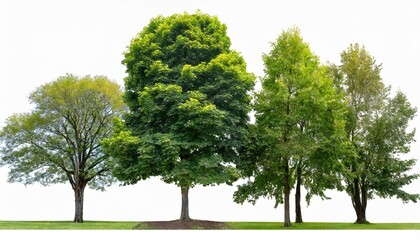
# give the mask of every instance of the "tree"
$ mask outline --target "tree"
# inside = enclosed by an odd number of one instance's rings
[[[236,202],[241,203],[247,200],[253,203],[261,196],[276,198],[275,208],[280,203],[284,203],[284,226],[291,227],[290,216],[290,193],[296,181],[296,222],[302,222],[302,218],[300,205],[301,197],[300,187],[303,185],[309,189],[307,200],[313,195],[325,196],[323,192],[327,188],[334,188],[339,179],[334,171],[338,166],[337,149],[341,144],[344,128],[342,105],[340,97],[334,90],[332,79],[328,77],[327,69],[321,66],[317,57],[311,53],[308,44],[304,43],[297,28],[293,28],[282,33],[272,47],[271,53],[263,56],[265,67],[265,76],[262,80],[262,91],[256,94],[256,102],[254,107],[256,112],[256,121],[255,126],[250,126],[250,131],[241,150],[241,160],[238,165],[244,176],[251,177],[247,183],[239,187],[234,196]]]
[[[191,15],[186,13],[154,18],[132,41],[126,52],[123,62],[127,68],[128,75],[125,79],[125,93],[124,98],[130,110],[117,122],[113,137],[104,141],[107,150],[117,161],[115,176],[126,184],[132,184],[153,176],[160,176],[165,183],[173,183],[181,188],[182,200],[180,221],[189,221],[188,190],[198,184],[206,186],[224,183],[230,184],[238,179],[238,174],[232,163],[238,156],[236,149],[242,137],[250,109],[250,97],[247,93],[253,88],[255,77],[246,71],[245,61],[237,52],[230,50],[230,40],[226,33],[226,27],[215,17],[198,12]]]
[[[8,181],[13,182],[21,182],[26,185],[38,182],[45,186],[50,184],[68,182],[70,183],[75,195],[75,213],[74,222],[83,222],[83,210],[84,190],[87,185],[92,188],[102,190],[114,180],[110,173],[113,165],[108,155],[104,154],[100,143],[102,139],[108,136],[112,130],[112,119],[120,114],[123,108],[122,93],[118,85],[102,76],[92,77],[87,76],[82,78],[72,75],[60,76],[56,81],[41,86],[32,93],[29,98],[35,109],[28,113],[16,114],[8,118],[4,127],[0,133],[0,139],[4,144],[1,149],[2,157],[1,164],[8,164],[10,168]]]
[[[390,87],[385,87],[380,75],[381,65],[376,64],[375,60],[365,49],[357,44],[352,44],[341,55],[341,66],[335,68],[336,82],[346,95],[349,111],[347,118],[347,135],[354,148],[354,152],[342,160],[346,170],[343,175],[345,180],[346,190],[351,197],[357,217],[356,223],[368,223],[366,216],[367,201],[375,196],[384,197],[394,196],[405,201],[416,201],[420,198],[418,194],[410,194],[400,189],[419,177],[418,173],[409,175],[408,171],[415,165],[415,159],[403,160],[402,155],[410,151],[410,145],[414,140],[415,131],[408,131],[409,121],[414,118],[417,109],[412,107],[403,93],[398,92],[394,98],[389,97],[390,93]]]

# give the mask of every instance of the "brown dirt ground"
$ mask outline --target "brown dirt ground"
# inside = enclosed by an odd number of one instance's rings
[[[207,230],[214,229],[227,229],[228,227],[222,222],[218,222],[202,220],[181,221],[177,220],[172,220],[174,221],[153,221],[141,222],[136,226],[132,229],[163,229],[167,230],[188,229],[203,229]]]

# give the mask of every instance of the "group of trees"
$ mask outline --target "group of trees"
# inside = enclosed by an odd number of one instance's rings
[[[364,48],[357,44],[351,45],[341,55],[341,65],[321,65],[317,57],[311,53],[308,44],[303,42],[298,29],[294,28],[284,32],[273,44],[271,52],[263,57],[265,68],[265,75],[262,79],[262,90],[255,94],[255,101],[254,105],[256,122],[248,126],[248,131],[240,150],[240,161],[237,165],[243,176],[249,178],[248,182],[240,186],[234,195],[234,200],[239,203],[247,201],[254,203],[260,197],[275,198],[275,208],[280,203],[284,203],[284,226],[291,226],[290,213],[290,192],[295,184],[295,200],[296,222],[302,222],[301,203],[301,185],[307,189],[307,203],[315,195],[326,198],[325,190],[330,189],[345,190],[349,195],[357,217],[356,223],[367,223],[366,214],[367,201],[375,196],[401,198],[404,202],[411,201],[416,202],[420,195],[406,193],[402,188],[420,176],[409,172],[415,164],[415,159],[403,160],[402,155],[410,151],[410,145],[414,140],[414,130],[408,131],[409,121],[413,119],[416,112],[402,92],[397,92],[394,97],[390,97],[390,87],[385,86],[380,76],[381,68]]]
[[[75,193],[75,222],[83,222],[83,193],[86,186],[101,189],[117,180],[124,184],[133,184],[153,176],[160,176],[164,182],[176,184],[181,189],[182,203],[180,220],[189,221],[188,191],[196,185],[232,184],[241,177],[249,180],[234,192],[234,202],[241,203],[248,201],[254,203],[261,197],[275,198],[275,205],[284,204],[284,226],[291,226],[290,213],[290,192],[295,187],[296,222],[302,222],[301,203],[301,187],[305,187],[307,203],[315,195],[326,199],[325,189],[345,190],[349,194],[357,216],[356,223],[366,223],[366,202],[375,196],[384,197],[396,196],[404,201],[417,201],[420,195],[403,192],[402,188],[420,176],[409,172],[415,164],[415,160],[402,160],[403,154],[410,152],[410,144],[414,139],[414,130],[408,131],[409,122],[417,111],[400,91],[392,98],[390,88],[384,85],[380,76],[381,68],[363,47],[356,44],[341,53],[341,65],[322,65],[303,40],[297,27],[284,31],[272,45],[272,50],[264,56],[265,76],[261,79],[262,89],[252,94],[256,77],[246,70],[246,63],[239,53],[230,49],[231,43],[226,33],[226,26],[215,17],[198,12],[191,15],[185,13],[155,18],[131,41],[123,61],[127,74],[124,93],[117,84],[104,77],[80,77],[67,75],[40,87],[29,96],[35,107],[32,112],[10,116],[0,134],[2,158],[0,164],[10,165],[9,180],[28,184],[38,181],[45,185],[69,181]],[[249,112],[255,110],[255,123],[249,123]]]

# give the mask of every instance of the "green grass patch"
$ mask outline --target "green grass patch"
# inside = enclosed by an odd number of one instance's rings
[[[330,222],[332,223],[324,222],[312,222],[296,224],[297,223],[292,223],[292,227],[286,229],[283,225],[283,222],[225,222],[229,229],[244,230],[283,230],[287,229],[294,230],[420,230],[420,223],[378,223],[362,224],[346,223]]]
[[[311,222],[299,224],[293,223],[291,228],[284,228],[282,222],[226,222],[228,229],[233,230],[315,230],[420,230],[420,223],[378,223],[364,224],[344,223],[330,222],[332,223],[322,222]],[[132,230],[136,225],[138,229],[151,229],[148,225],[144,224],[139,227],[139,222],[123,222],[101,221],[86,221],[83,223],[74,223],[70,221],[0,221],[0,229],[6,230]],[[194,228],[198,230],[202,228]]]
[[[154,228],[151,228],[148,224],[141,222],[139,223],[138,223],[131,229],[140,230],[151,230]]]
[[[123,222],[101,221],[86,221],[83,223],[74,223],[70,221],[0,221],[0,229],[17,230],[131,230],[139,222]]]

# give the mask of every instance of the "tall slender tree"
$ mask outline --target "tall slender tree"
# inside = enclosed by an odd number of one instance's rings
[[[333,188],[338,179],[333,170],[337,167],[338,158],[333,150],[334,146],[339,146],[342,139],[344,126],[341,97],[334,91],[332,79],[328,75],[325,67],[321,67],[317,56],[311,53],[308,44],[304,43],[298,28],[293,28],[282,33],[272,47],[271,53],[263,56],[265,67],[265,76],[262,80],[262,90],[256,96],[256,102],[254,107],[256,112],[256,126],[250,126],[250,132],[241,151],[241,160],[238,164],[238,168],[242,170],[243,175],[251,178],[247,183],[239,187],[234,196],[236,202],[242,203],[247,200],[254,203],[260,196],[271,197],[276,199],[275,208],[280,203],[284,203],[284,226],[291,227],[290,212],[290,193],[296,182],[296,222],[302,222],[300,189],[303,184],[309,188],[307,200],[314,194],[322,196],[325,188]],[[318,174],[323,166],[325,174]],[[317,181],[311,180],[317,177]]]
[[[117,178],[129,185],[152,176],[159,176],[167,183],[174,183],[181,188],[182,201],[180,221],[189,221],[188,194],[190,189],[198,183],[205,186],[225,183],[230,184],[238,179],[239,175],[232,164],[238,156],[237,149],[242,137],[250,109],[251,97],[247,94],[253,88],[255,77],[246,71],[246,64],[240,54],[230,49],[230,40],[226,33],[226,26],[215,17],[198,12],[191,15],[186,13],[154,18],[132,41],[125,55],[124,63],[127,68],[128,75],[125,80],[125,101],[130,109],[117,126],[113,137],[104,142],[108,152],[115,157],[117,164],[115,171]]]
[[[398,92],[394,98],[390,97],[390,87],[385,87],[380,75],[381,65],[376,63],[375,59],[360,44],[351,44],[341,55],[341,66],[330,68],[334,69],[337,86],[345,93],[347,99],[349,111],[347,118],[347,135],[354,148],[354,154],[342,159],[345,167],[344,175],[346,191],[350,196],[357,218],[355,223],[367,223],[366,212],[367,202],[375,196],[384,197],[394,196],[405,201],[416,201],[420,198],[418,194],[409,194],[401,188],[419,177],[419,174],[409,174],[408,172],[415,164],[415,159],[403,160],[403,154],[410,152],[410,145],[414,140],[415,130],[408,131],[409,121],[414,118],[417,109],[412,107],[403,93]]]
[[[2,157],[0,164],[6,164],[10,167],[9,182],[22,182],[26,185],[36,182],[46,185],[64,182],[69,182],[75,194],[75,211],[74,222],[83,222],[83,213],[84,191],[86,186],[96,189],[102,189],[114,181],[111,172],[113,164],[108,155],[104,154],[100,143],[102,139],[109,136],[112,131],[112,119],[120,115],[123,109],[122,93],[119,86],[105,77],[85,77],[81,78],[73,75],[66,75],[53,82],[41,86],[32,93],[29,98],[35,107],[31,112],[13,115],[7,119],[6,124],[0,133],[0,139],[4,144],[1,149]]]

